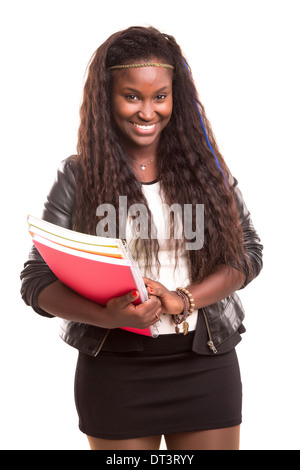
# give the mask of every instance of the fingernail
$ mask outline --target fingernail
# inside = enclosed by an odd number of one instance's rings
[[[153,293],[154,292],[152,288],[148,288],[150,293]]]
[[[132,297],[136,297],[138,294],[138,292],[136,291],[132,291],[131,294]]]

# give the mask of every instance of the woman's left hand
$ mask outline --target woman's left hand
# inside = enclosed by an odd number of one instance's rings
[[[180,314],[183,310],[184,307],[183,302],[179,296],[176,293],[169,290],[163,285],[161,283],[152,280],[148,278],[143,278],[145,284],[147,288],[148,293],[157,296],[161,302],[161,309],[162,313],[165,313],[173,315]]]

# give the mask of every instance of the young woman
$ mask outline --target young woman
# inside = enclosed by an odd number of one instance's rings
[[[21,275],[23,300],[38,313],[47,317],[60,317],[64,319],[60,336],[79,351],[75,382],[75,396],[80,428],[88,437],[92,449],[159,449],[162,434],[169,449],[238,449],[242,402],[242,387],[235,348],[245,330],[243,326],[244,312],[236,291],[244,287],[259,274],[262,267],[262,248],[236,181],[231,175],[218,149],[203,107],[199,100],[188,64],[174,38],[152,28],[132,27],[113,35],[96,51],[90,63],[83,97],[78,142],[78,155],[67,158],[62,164],[45,205],[43,218],[55,224],[92,234],[96,233],[105,219],[102,204],[111,204],[118,214],[121,196],[126,196],[127,207],[138,207],[138,212],[128,214],[125,226],[116,218],[117,234],[126,233],[126,239],[143,273],[149,294],[149,300],[137,306],[132,303],[138,295],[135,291],[109,301],[106,306],[100,306],[76,294],[57,279],[33,247]],[[154,324],[159,328],[159,337],[153,338],[128,332],[119,327],[145,328]],[[204,206],[204,226],[199,217]]]

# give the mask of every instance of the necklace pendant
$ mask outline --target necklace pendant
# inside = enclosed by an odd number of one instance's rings
[[[146,168],[146,166],[145,165],[141,165],[140,168],[143,172]]]

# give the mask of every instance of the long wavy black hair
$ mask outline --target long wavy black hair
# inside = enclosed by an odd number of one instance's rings
[[[243,271],[248,262],[243,245],[243,233],[240,225],[232,188],[229,182],[229,172],[216,143],[211,127],[193,81],[191,70],[173,36],[162,33],[153,27],[132,27],[111,35],[96,51],[89,64],[80,113],[80,123],[77,148],[78,160],[75,230],[95,234],[97,222],[96,209],[100,204],[109,203],[118,209],[120,196],[126,195],[128,199],[128,207],[135,203],[142,203],[147,206],[141,184],[136,178],[121,143],[112,117],[111,104],[111,94],[114,72],[108,68],[117,65],[133,63],[137,60],[143,62],[154,59],[174,66],[173,77],[173,112],[170,120],[160,137],[157,155],[160,182],[167,204],[204,204],[205,216],[204,244],[201,249],[188,251],[191,281],[201,281],[220,264],[232,265]],[[144,251],[149,268],[153,256],[157,256],[159,248],[157,240],[149,238],[144,240],[139,240],[140,246]],[[200,111],[209,141],[220,164],[222,172],[218,167],[207,142],[199,117]]]

